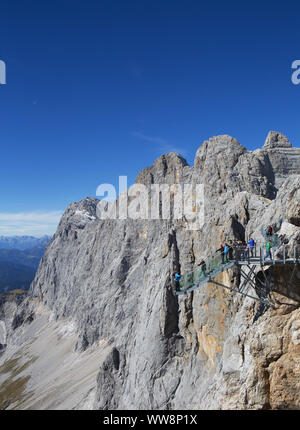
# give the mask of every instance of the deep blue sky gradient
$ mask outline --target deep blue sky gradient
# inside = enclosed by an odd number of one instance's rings
[[[174,150],[182,153],[192,165],[196,150],[205,139],[217,134],[230,134],[250,150],[263,146],[268,130],[277,130],[285,133],[295,146],[300,146],[299,112],[300,102],[300,87],[291,83],[291,63],[300,57],[300,5],[293,1],[278,2],[270,1],[216,1],[204,2],[193,0],[89,0],[3,1],[0,6],[0,58],[7,64],[7,85],[0,85],[0,119],[1,165],[0,212],[18,212],[64,210],[69,203],[95,194],[100,183],[117,183],[118,175],[128,175],[131,184],[140,170],[149,165],[161,154]]]

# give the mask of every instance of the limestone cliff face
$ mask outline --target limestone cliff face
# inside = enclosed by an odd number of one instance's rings
[[[292,174],[299,174],[300,170],[299,162],[300,152],[300,148],[293,148],[292,145],[286,137],[282,134],[277,132],[271,131],[268,135],[265,144],[262,149],[262,152],[267,155],[269,159],[273,169],[274,173],[274,180],[277,190],[282,184],[287,177]]]
[[[267,309],[252,323],[260,305],[255,301],[210,284],[205,285],[186,296],[174,296],[169,276],[175,269],[185,273],[192,271],[202,259],[212,254],[224,240],[253,237],[262,242],[261,227],[284,219],[282,227],[288,234],[291,246],[300,243],[300,154],[279,134],[271,133],[263,149],[250,152],[229,136],[217,136],[203,143],[196,153],[194,166],[190,167],[182,157],[175,153],[165,154],[138,175],[137,182],[148,186],[154,183],[203,183],[205,187],[205,224],[199,231],[188,230],[182,220],[98,220],[96,212],[97,199],[89,198],[68,207],[42,260],[28,297],[19,304],[2,303],[2,320],[7,334],[0,362],[6,366],[22,353],[29,359],[21,363],[22,391],[4,406],[10,408],[31,408],[162,409],[231,409],[300,408],[299,378],[300,366],[300,320],[299,293],[300,271],[298,267],[292,274],[289,268],[280,270],[269,268],[268,272],[274,281],[274,294],[280,303],[273,309]],[[57,360],[56,377],[59,371],[70,376],[59,386],[49,377],[53,398],[39,380],[47,367],[45,347],[41,342],[44,330],[50,335],[53,361]],[[242,279],[235,268],[219,275],[218,282],[238,287]],[[0,380],[11,388],[5,367],[0,367]],[[289,161],[280,163],[276,150]],[[68,403],[62,394],[70,392]],[[15,363],[12,372],[19,372]],[[287,295],[287,281],[291,295]],[[76,380],[77,372],[82,379]]]

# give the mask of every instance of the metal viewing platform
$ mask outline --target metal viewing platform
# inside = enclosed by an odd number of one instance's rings
[[[300,263],[300,246],[295,246],[291,249],[287,238],[280,237],[275,233],[269,236],[262,230],[262,234],[264,238],[264,245],[256,244],[252,248],[240,245],[230,247],[230,251],[225,256],[222,251],[217,253],[213,256],[200,264],[198,268],[192,272],[182,276],[174,285],[176,295],[182,295],[190,293],[196,289],[207,283],[211,283],[255,300],[266,306],[274,306],[274,301],[270,296],[271,290],[270,277],[266,275],[266,271],[272,266],[295,265],[292,276],[294,276],[296,265]],[[216,278],[223,272],[231,268],[235,268],[240,276],[241,280],[239,288],[234,288],[216,281]],[[250,285],[253,288],[256,295],[250,294],[247,290]],[[257,270],[258,265],[262,270]],[[257,275],[260,271],[260,276]]]

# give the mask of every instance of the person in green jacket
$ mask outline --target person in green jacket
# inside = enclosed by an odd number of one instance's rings
[[[271,248],[271,243],[268,241],[266,245],[266,254],[264,258],[265,259],[269,257],[271,258],[269,259],[272,259]]]

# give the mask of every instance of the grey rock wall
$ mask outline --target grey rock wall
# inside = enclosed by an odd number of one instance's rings
[[[36,300],[52,311],[55,320],[72,319],[76,327],[75,351],[81,354],[102,341],[109,345],[105,359],[100,363],[92,406],[97,409],[251,409],[300,407],[297,375],[300,359],[299,341],[300,313],[296,295],[289,303],[267,310],[253,323],[259,304],[252,300],[210,284],[205,285],[186,296],[173,296],[170,275],[175,269],[187,273],[193,270],[201,260],[215,252],[220,243],[233,239],[247,239],[251,236],[262,242],[261,227],[284,218],[293,243],[300,243],[299,212],[299,193],[300,177],[298,169],[300,162],[299,150],[294,150],[291,159],[289,142],[282,137],[271,133],[263,149],[250,152],[229,136],[217,136],[203,143],[196,153],[194,166],[190,167],[182,157],[175,153],[165,154],[138,175],[137,182],[150,186],[154,183],[203,183],[205,188],[205,224],[198,231],[188,230],[182,220],[99,220],[96,215],[97,199],[89,198],[69,206],[63,216],[55,234],[45,253],[27,299],[12,310],[16,324],[31,324],[25,317],[32,311],[31,301]],[[227,285],[239,286],[240,278],[236,270],[229,270],[218,277],[218,281]],[[284,165],[274,161],[278,148],[292,161]],[[292,283],[297,286],[300,274],[298,268]],[[7,319],[8,331],[14,332],[11,321]],[[278,288],[278,297],[282,297],[286,290]],[[276,277],[285,279],[285,273],[281,271]]]

